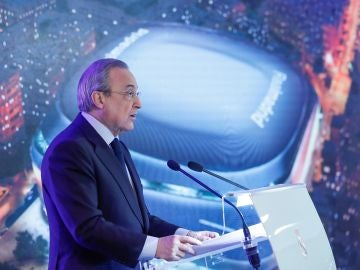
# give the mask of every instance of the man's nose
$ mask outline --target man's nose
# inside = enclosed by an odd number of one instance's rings
[[[143,106],[142,105],[139,95],[138,97],[137,95],[134,101],[134,108],[135,106],[138,110],[139,109]]]

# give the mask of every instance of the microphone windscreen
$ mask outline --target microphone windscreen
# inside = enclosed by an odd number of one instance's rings
[[[168,167],[173,170],[175,171],[179,171],[180,170],[180,166],[177,162],[173,160],[169,160],[167,163]]]
[[[188,167],[192,170],[196,171],[201,172],[203,171],[203,167],[202,165],[198,163],[193,161],[189,161],[188,163]]]

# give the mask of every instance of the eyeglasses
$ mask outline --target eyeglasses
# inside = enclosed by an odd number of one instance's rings
[[[127,91],[120,92],[114,91],[110,91],[108,92],[113,93],[121,95],[126,96],[126,98],[130,101],[134,101],[141,93],[141,92],[133,90],[131,90]]]

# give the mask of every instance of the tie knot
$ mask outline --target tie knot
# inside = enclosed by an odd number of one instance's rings
[[[121,144],[119,140],[117,139],[119,138],[114,138],[114,139],[110,144],[112,148],[113,149],[116,156],[121,157],[122,155]]]
[[[118,138],[114,138],[112,142],[110,144],[112,148],[119,147],[121,146],[119,146],[120,142]]]

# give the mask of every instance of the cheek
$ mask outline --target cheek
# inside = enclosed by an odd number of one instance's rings
[[[118,119],[122,122],[126,122],[129,118],[129,110],[126,108],[120,108],[122,109],[118,110]]]
[[[129,117],[131,113],[132,107],[131,105],[127,105],[126,108],[125,106],[123,110],[122,110],[125,116],[126,115],[128,117]]]
[[[111,113],[115,122],[116,122],[119,124],[124,124],[130,119],[130,115],[132,107],[130,103],[130,105],[126,103],[122,103],[112,107],[112,111]]]

